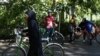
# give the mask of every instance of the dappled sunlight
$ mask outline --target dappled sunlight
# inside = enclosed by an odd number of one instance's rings
[[[64,43],[63,47],[65,52],[65,56],[100,56],[100,0],[0,0],[0,54],[6,49],[13,44],[18,45],[14,42],[18,42],[19,44],[19,41],[16,41],[17,39],[15,34],[13,30],[19,26],[26,27],[27,27],[27,24],[25,23],[30,23],[24,18],[29,18],[31,17],[29,16],[26,17],[25,12],[25,11],[30,10],[31,10],[35,11],[36,15],[36,19],[38,23],[39,27],[43,27],[44,29],[41,28],[41,35],[46,34],[42,32],[45,32],[45,27],[43,21],[47,15],[48,14],[48,10],[51,10],[52,12],[52,16],[54,16],[54,19],[57,24],[56,30],[60,33],[61,37],[64,36],[62,40],[58,37],[60,35],[55,34],[54,37],[55,37],[53,42],[57,42],[57,43],[61,42],[65,42]],[[88,45],[88,43],[89,41],[91,42],[91,36],[93,37],[92,35],[90,36],[87,36],[87,38],[86,40],[87,42],[82,43],[83,39],[83,35],[85,35],[86,34],[80,33],[82,29],[79,25],[81,21],[82,23],[83,18],[85,18],[90,21],[94,23],[97,27],[96,30],[96,34],[93,34],[97,37],[95,38],[93,38],[92,44],[93,45]],[[30,41],[26,36],[25,39],[22,41],[26,43],[25,44],[29,44],[29,40]],[[75,41],[69,43],[71,39],[68,39],[71,37],[76,37]],[[70,22],[70,19],[74,18],[73,17],[74,14],[75,16],[75,23],[73,23]],[[76,33],[74,29],[76,26],[77,24],[77,27],[81,28],[79,32],[77,29]],[[51,41],[53,38],[52,39],[46,38],[42,38],[45,40]],[[74,25],[75,24],[75,27],[70,26],[70,23]],[[74,36],[69,36],[71,35],[68,33],[70,33]],[[56,40],[56,38],[59,38],[59,39]],[[90,39],[88,41],[87,39],[89,38]],[[43,43],[43,45],[47,45],[45,44]],[[73,28],[73,30],[72,29],[71,29],[69,28]],[[27,34],[31,35],[30,33]],[[90,34],[85,33],[88,35]],[[74,20],[72,20],[73,22],[74,22]],[[85,28],[84,26],[82,27],[84,28]],[[70,32],[71,30],[72,30],[72,32]],[[74,34],[71,33],[74,32]],[[44,36],[43,36],[41,37],[46,37]],[[19,35],[21,35],[20,33]],[[28,46],[30,45],[26,45]],[[52,24],[53,26],[53,23]],[[63,40],[64,38],[64,41]],[[28,51],[28,48],[27,49]]]
[[[92,46],[85,44],[81,42],[74,42],[72,43],[65,43],[63,47],[64,47],[65,55],[68,56],[82,56],[87,55],[85,56],[92,55],[100,55],[99,53],[100,51],[100,47],[99,49],[100,45],[94,42],[94,44]]]

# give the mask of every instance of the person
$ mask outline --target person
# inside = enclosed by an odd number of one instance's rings
[[[44,24],[46,29],[46,35],[47,37],[51,37],[55,26],[57,27],[57,23],[56,25],[54,16],[52,16],[52,11],[50,10],[48,10],[48,16],[46,16],[44,20]]]
[[[70,42],[74,41],[72,39],[73,32],[75,31],[76,25],[76,18],[75,20],[76,16],[74,15],[71,16],[73,17],[69,20],[69,24],[67,28],[68,28],[69,35],[70,37],[69,42]]]
[[[71,20],[70,18],[69,22],[72,26],[73,27],[75,28],[76,26],[76,18],[75,20],[76,17],[73,13]]]
[[[28,34],[30,47],[29,48],[28,55],[26,56],[43,56],[42,48],[41,37],[39,33],[39,29],[37,20],[36,19],[36,13],[35,12],[31,10],[28,10],[24,13],[26,13],[26,17],[28,29]]]
[[[79,24],[79,26],[81,29],[83,33],[83,42],[85,42],[85,37],[87,33],[85,32],[91,33],[91,34],[95,33],[95,29],[96,25],[90,21],[86,20],[86,18],[83,18],[82,22]],[[92,36],[94,37],[93,34]]]

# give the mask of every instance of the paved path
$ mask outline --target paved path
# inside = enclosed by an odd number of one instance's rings
[[[8,46],[8,44],[6,43],[0,43],[0,56],[1,56],[1,54]]]
[[[73,44],[65,43],[64,48],[65,52],[65,56],[100,56],[100,44],[99,44],[95,41],[93,41],[93,45],[89,46],[91,45],[87,45],[87,44],[80,41],[76,41],[78,42],[71,43]]]
[[[65,43],[64,46],[65,56],[100,56],[100,44],[96,43],[96,41],[93,41],[93,45],[92,46],[86,45],[88,44],[81,42],[83,41],[76,41],[73,43]],[[1,56],[1,54],[3,51],[4,50],[8,47],[8,44],[6,43],[0,43],[0,56]]]

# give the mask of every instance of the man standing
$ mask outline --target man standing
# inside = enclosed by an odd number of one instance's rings
[[[41,37],[40,37],[38,24],[36,18],[36,13],[34,11],[30,10],[29,10],[27,11],[26,12],[26,17],[28,28],[29,42],[30,46],[29,51],[27,56],[43,56],[42,50]]]
[[[75,32],[76,24],[76,16],[74,15],[71,16],[73,17],[69,20],[68,31],[70,38],[69,37],[69,42],[72,42],[75,38],[73,40],[72,36],[73,37],[74,30]]]

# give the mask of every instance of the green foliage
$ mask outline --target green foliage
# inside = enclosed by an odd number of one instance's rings
[[[5,5],[0,5],[0,31],[1,31],[0,33],[9,32],[11,32],[6,30],[11,29],[12,29],[16,27],[17,25],[21,25],[21,24],[25,25],[24,15],[24,11],[27,7],[31,7],[35,9],[37,14],[37,18],[39,22],[40,25],[43,19],[45,15],[46,17],[46,13],[48,9],[50,9],[54,11],[55,13],[54,13],[56,17],[56,12],[57,14],[59,11],[60,17],[62,22],[66,20],[65,18],[64,20],[64,12],[66,12],[66,14],[69,14],[70,7],[75,7],[75,13],[80,16],[85,15],[83,14],[94,13],[92,14],[96,13],[95,14],[100,12],[100,0],[66,0],[63,2],[62,0],[58,0],[58,2],[55,1],[57,0],[10,0],[10,3]],[[2,30],[3,29],[5,30]]]
[[[98,20],[95,22],[97,26],[100,26],[100,20]]]

